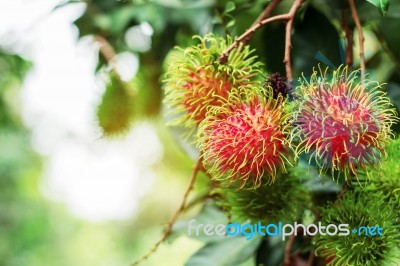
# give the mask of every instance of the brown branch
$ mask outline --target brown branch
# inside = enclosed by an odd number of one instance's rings
[[[200,170],[203,169],[201,156],[200,155],[195,166],[187,188],[184,194],[183,198],[179,207],[174,214],[171,219],[167,226],[167,227],[162,237],[142,258],[131,264],[131,266],[139,265],[139,264],[148,259],[150,255],[152,255],[165,240],[169,237],[172,232],[173,227],[177,220],[179,216],[185,208],[186,203],[189,195],[192,190],[196,180],[196,178]]]
[[[290,235],[287,243],[285,249],[285,253],[283,266],[289,266],[291,261],[291,250],[294,243],[295,237],[295,235],[293,234],[291,235]]]
[[[273,11],[279,4],[282,0],[272,0],[266,7],[262,13],[259,16],[253,23],[252,26],[254,26],[263,20],[264,20],[270,17]]]
[[[315,258],[315,253],[313,248],[310,252],[307,262],[307,266],[312,266]]]
[[[220,56],[218,59],[221,63],[226,63],[229,55],[232,50],[236,48],[239,44],[240,43],[244,43],[248,41],[258,29],[267,24],[276,21],[288,21],[290,17],[289,16],[288,14],[282,14],[284,15],[279,15],[268,18],[259,22],[256,25],[252,26],[241,35],[237,38],[235,40]]]
[[[291,65],[291,47],[292,49],[291,41],[291,37],[293,25],[294,18],[297,11],[300,7],[304,1],[305,0],[295,0],[288,14],[289,18],[286,26],[285,47],[285,54],[283,62],[285,63],[286,76],[289,83],[289,89],[291,89],[291,85],[293,81],[293,77]]]
[[[258,29],[267,24],[276,21],[287,21],[286,29],[285,44],[285,53],[283,63],[284,61],[286,71],[286,75],[289,82],[291,85],[293,78],[290,56],[291,56],[290,49],[291,51],[291,36],[293,25],[293,21],[296,13],[304,1],[305,0],[295,0],[291,8],[288,13],[271,17],[260,21],[256,24],[252,26],[247,30],[232,43],[221,55],[218,60],[222,63],[226,63],[230,52],[240,44],[238,43],[244,43],[248,41]],[[277,5],[278,1],[274,1],[274,5]]]
[[[120,73],[117,70],[114,61],[113,61],[116,56],[116,53],[114,49],[111,44],[107,41],[107,39],[100,35],[96,35],[95,37],[95,41],[100,44],[99,49],[101,54],[102,54],[111,70],[115,76],[114,76],[119,82],[123,84],[124,87],[130,87],[131,85],[122,80]],[[132,95],[134,95],[137,93],[133,90],[129,90]]]
[[[353,29],[348,27],[350,26],[348,24],[347,15],[345,9],[342,9],[342,16],[343,28],[345,32],[345,35],[347,42],[346,50],[345,55],[345,65],[351,67],[353,64]]]
[[[108,63],[112,62],[113,59],[116,55],[116,53],[114,49],[111,45],[103,36],[97,35],[95,37],[95,41],[99,43],[100,45],[100,51]]]
[[[349,2],[350,7],[353,19],[356,25],[357,30],[359,39],[359,50],[361,73],[361,77],[364,78],[365,76],[366,68],[364,52],[364,38],[363,31],[359,18],[354,2],[354,0],[348,0]]]

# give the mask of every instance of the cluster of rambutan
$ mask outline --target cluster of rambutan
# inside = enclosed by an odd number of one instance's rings
[[[337,69],[331,74],[315,72],[309,79],[303,78],[295,89],[293,102],[288,101],[284,83],[281,78],[271,75],[266,83],[262,83],[264,77],[261,63],[257,61],[253,51],[246,45],[238,45],[229,55],[226,62],[222,63],[217,59],[231,43],[231,39],[226,39],[209,34],[202,38],[198,37],[200,44],[181,50],[183,55],[175,60],[168,68],[165,81],[166,101],[180,115],[174,122],[197,130],[197,142],[208,170],[218,180],[227,179],[233,182],[239,181],[242,188],[248,180],[256,187],[260,186],[263,176],[267,183],[273,183],[279,171],[286,172],[286,166],[293,165],[293,161],[301,154],[306,154],[310,162],[315,162],[323,175],[327,171],[343,173],[347,181],[365,167],[378,163],[385,152],[385,147],[393,137],[390,127],[396,119],[395,111],[388,97],[381,91],[378,83],[359,78],[359,71],[348,72],[347,68]]]
[[[274,97],[272,89],[268,86],[264,88],[262,82],[263,77],[262,64],[258,62],[249,46],[240,45],[231,52],[224,64],[218,61],[218,56],[233,42],[210,34],[200,39],[200,44],[183,50],[183,57],[176,60],[169,67],[165,79],[166,102],[177,112],[181,114],[174,122],[197,129],[198,145],[201,151],[204,163],[217,180],[228,179],[232,181],[240,180],[242,187],[249,179],[255,187],[260,186],[262,177],[267,176],[269,183],[273,182],[278,172],[291,162],[289,158],[293,151],[288,137],[290,133],[288,102],[281,94]]]
[[[234,218],[240,220],[259,220],[270,222],[281,220],[290,222],[301,218],[298,211],[307,208],[309,196],[300,179],[308,175],[303,172],[299,178],[296,162],[301,156],[305,156],[310,165],[314,165],[322,176],[330,172],[335,179],[342,175],[348,184],[360,176],[366,175],[378,166],[385,153],[386,147],[394,137],[390,127],[398,119],[390,101],[380,89],[380,85],[376,82],[361,79],[359,71],[349,72],[347,68],[340,68],[329,74],[325,71],[314,72],[310,78],[302,78],[296,87],[290,101],[287,93],[285,80],[276,74],[266,77],[260,63],[249,46],[240,44],[229,55],[226,61],[221,62],[217,59],[232,42],[230,38],[226,39],[209,34],[202,38],[198,37],[199,44],[185,49],[180,49],[181,53],[168,67],[165,82],[166,102],[179,116],[173,123],[193,128],[204,166],[219,186],[214,192],[220,195],[220,205]],[[345,207],[354,199],[349,194],[342,201]],[[320,249],[322,255],[331,258],[331,250]],[[356,257],[357,261],[368,262],[369,258],[360,259]],[[346,258],[346,263],[355,259],[351,256]],[[325,239],[316,241],[325,246]],[[274,203],[278,208],[270,208]],[[348,216],[355,220],[358,216]],[[387,217],[393,217],[388,212]],[[341,221],[345,222],[347,215]],[[330,209],[326,212],[329,217]]]

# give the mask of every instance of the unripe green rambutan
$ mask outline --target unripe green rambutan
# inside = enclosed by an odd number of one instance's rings
[[[252,186],[257,187],[263,182],[272,183],[280,170],[285,171],[285,165],[290,163],[290,158],[292,151],[290,143],[286,136],[290,133],[289,114],[286,109],[287,103],[280,94],[275,100],[270,90],[265,97],[255,94],[235,97],[235,93],[231,94],[228,102],[220,106],[215,106],[209,110],[206,117],[200,125],[198,135],[198,145],[203,155],[204,163],[213,177],[218,180],[227,179],[231,182],[240,181],[240,188],[249,180]]]
[[[360,184],[361,186],[355,188],[358,190],[373,194],[376,193],[382,193],[385,197],[386,202],[392,204],[394,210],[400,218],[400,165],[399,161],[400,155],[400,139],[396,139],[393,143],[389,144],[386,149],[387,157],[381,162],[382,168],[378,169],[372,167],[368,167],[366,173],[361,173],[358,177],[354,182],[355,186],[356,185]]]
[[[134,98],[133,91],[129,89],[128,85],[120,79],[117,73],[111,72],[110,75],[110,80],[107,82],[105,91],[101,102],[98,107],[97,112],[98,123],[102,131],[105,136],[116,136],[120,134],[126,133],[129,129],[132,123],[134,111]]]
[[[310,160],[315,160],[323,174],[330,168],[333,176],[335,170],[339,170],[348,181],[350,175],[356,175],[358,171],[365,170],[366,166],[376,164],[384,154],[384,149],[393,137],[391,126],[396,119],[395,111],[388,97],[379,90],[381,86],[376,82],[365,80],[359,81],[359,71],[354,71],[349,74],[347,68],[338,68],[330,78],[325,72],[320,75],[315,71],[308,82],[305,78],[296,89],[295,95],[298,99],[298,107],[294,120],[295,127],[294,132],[294,139],[300,141],[297,150],[299,154],[303,152],[309,154]]]
[[[213,192],[219,197],[217,203],[225,210],[232,221],[241,223],[250,222],[254,224],[258,222],[267,223],[276,223],[280,221],[290,223],[301,220],[304,211],[310,201],[310,197],[305,190],[303,185],[294,172],[289,169],[288,173],[280,173],[276,182],[270,185],[267,184],[269,178],[263,177],[265,179],[260,187],[254,188],[251,183],[247,183],[239,190],[239,184],[237,183],[230,185],[227,180],[219,181],[220,186]]]
[[[348,191],[338,202],[332,203],[321,210],[321,224],[325,226],[332,224],[348,224],[350,231],[348,235],[341,235],[317,234],[314,238],[317,255],[323,257],[329,266],[345,266],[364,265],[375,266],[396,265],[393,261],[399,257],[400,233],[398,223],[398,216],[394,214],[392,208],[384,202],[384,196],[381,194],[359,193],[352,191]],[[375,236],[370,233],[366,234],[366,230],[362,226],[368,228],[375,227]]]
[[[218,58],[223,52],[232,42],[231,37],[226,39],[209,34],[203,37],[196,37],[201,43],[187,48],[183,50],[183,56],[176,59],[168,66],[164,81],[166,94],[165,101],[179,116],[172,124],[182,124],[187,127],[192,127],[198,125],[205,117],[207,110],[210,106],[216,106],[228,98],[229,93],[234,89],[244,89],[252,87],[256,84],[261,84],[261,80],[257,80],[257,76],[261,74],[261,63],[256,61],[256,57],[250,47],[241,44],[236,48],[232,50],[225,65],[218,61]]]

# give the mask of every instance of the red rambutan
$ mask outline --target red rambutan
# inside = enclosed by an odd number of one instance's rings
[[[334,170],[339,170],[348,179],[349,174],[357,174],[358,169],[365,169],[365,165],[376,164],[384,153],[384,148],[392,137],[391,124],[397,119],[392,105],[383,92],[379,91],[380,85],[376,82],[359,79],[359,71],[354,71],[349,74],[347,68],[339,68],[330,78],[325,73],[319,76],[315,71],[310,80],[306,81],[296,88],[296,96],[300,99],[294,121],[295,125],[294,136],[299,138],[300,142],[297,150],[299,154],[303,152],[310,154],[310,160],[314,159],[321,169],[321,173],[325,173],[330,168],[333,175]]]
[[[290,163],[288,157],[291,152],[290,143],[286,137],[290,129],[288,122],[289,114],[285,111],[287,103],[280,94],[275,100],[271,93],[266,97],[252,95],[243,100],[241,96],[233,99],[235,94],[230,95],[230,102],[224,105],[211,108],[205,119],[200,125],[198,143],[203,156],[205,165],[210,166],[209,171],[215,179],[228,179],[232,182],[240,179],[242,188],[249,178],[255,187],[260,186],[263,175],[270,183],[274,181],[279,169],[285,171],[285,164]]]

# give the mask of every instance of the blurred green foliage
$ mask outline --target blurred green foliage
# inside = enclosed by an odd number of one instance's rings
[[[43,207],[36,183],[38,180],[41,168],[41,158],[31,150],[29,143],[29,132],[24,128],[19,115],[20,106],[17,100],[18,90],[25,74],[29,70],[30,64],[17,55],[11,55],[1,50],[0,53],[0,148],[0,265],[21,265],[20,262],[29,261],[29,257],[32,252],[42,253],[45,251],[43,246],[37,244],[48,237],[49,232],[46,217],[46,211]]]
[[[45,266],[55,265],[59,266],[88,265],[104,266],[115,265],[127,265],[147,248],[160,233],[159,220],[167,220],[180,196],[172,197],[166,195],[154,198],[150,195],[146,197],[138,212],[147,214],[142,215],[140,220],[132,222],[122,222],[94,223],[79,220],[68,213],[63,204],[52,202],[43,197],[40,187],[44,162],[43,158],[33,150],[30,138],[30,131],[25,127],[21,117],[21,105],[19,101],[19,94],[26,74],[33,65],[17,55],[0,50],[0,210],[0,265],[9,266]],[[167,159],[157,167],[156,171],[167,177],[164,181],[154,185],[151,191],[157,194],[167,186],[177,191],[183,190],[184,185],[181,181],[190,170],[190,160],[185,157],[179,147],[172,145],[173,141],[167,131],[163,133],[162,140],[168,147],[165,153]],[[198,247],[193,243],[184,242],[176,247],[175,253],[179,254],[180,249]],[[159,210],[157,202],[161,198],[165,205],[162,211]],[[174,164],[182,166],[172,169],[167,166]],[[168,257],[170,250],[160,256],[164,258]],[[160,132],[166,129],[161,127]]]

